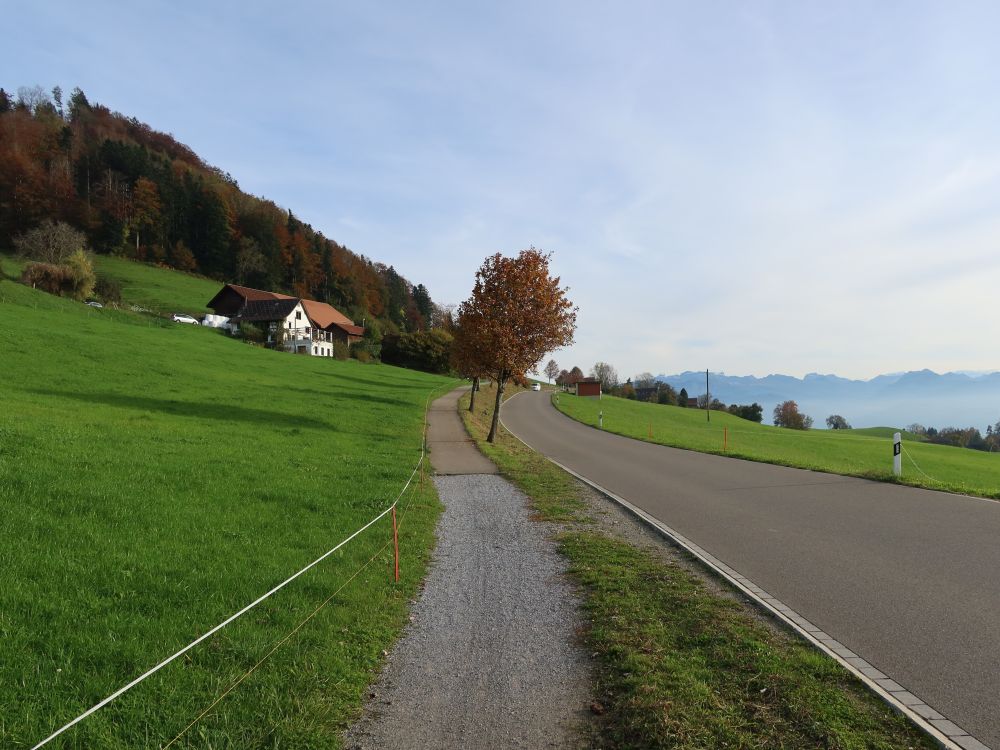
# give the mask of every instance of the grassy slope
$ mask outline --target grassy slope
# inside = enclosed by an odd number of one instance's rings
[[[820,430],[798,431],[756,424],[722,412],[711,412],[711,423],[706,423],[705,411],[638,402],[607,396],[599,400],[560,394],[557,407],[566,414],[586,424],[597,426],[599,412],[603,411],[604,430],[635,438],[653,442],[702,452],[723,454],[758,461],[891,481],[892,453],[891,437],[880,437],[883,427],[875,430]],[[1000,499],[1000,455],[921,442],[904,440],[903,483]],[[728,449],[723,451],[725,429],[728,433]]]
[[[784,632],[766,628],[733,599],[713,593],[692,572],[599,531],[580,499],[573,479],[501,429],[496,445],[486,444],[492,392],[485,388],[474,415],[463,409],[463,419],[482,449],[500,466],[502,472],[531,496],[539,518],[558,522],[560,550],[570,561],[572,575],[584,591],[583,607],[588,616],[587,647],[597,657],[596,684],[606,711],[593,744],[613,748],[856,748],[930,748],[936,746],[877,699],[832,660]]]
[[[391,503],[419,457],[424,406],[429,393],[450,383],[440,378],[394,368],[281,354],[247,346],[212,331],[112,310],[95,310],[0,280],[0,567],[5,573],[0,595],[0,747],[29,746],[317,557]],[[59,748],[122,748],[158,746],[168,741],[375,554],[377,560],[173,747],[327,747],[354,711],[384,649],[405,619],[405,605],[421,577],[439,507],[429,481],[405,499],[411,504],[402,530],[403,583],[394,586],[387,576],[389,527],[385,520],[210,640],[64,735]]]
[[[210,311],[205,305],[223,286],[220,282],[205,278],[111,256],[95,256],[95,264],[98,274],[113,278],[121,284],[123,302],[137,304],[158,312],[183,312],[200,315]]]
[[[138,305],[154,311],[164,313],[181,312],[202,315],[210,311],[204,306],[219,290],[223,284],[213,280],[122,258],[104,255],[94,255],[94,266],[98,274],[118,281],[122,289],[122,299],[124,303]],[[9,276],[17,277],[26,262],[18,257],[0,255],[0,270]]]

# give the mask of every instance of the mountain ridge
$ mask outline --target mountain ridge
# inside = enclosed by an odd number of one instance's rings
[[[921,370],[881,374],[866,380],[845,378],[831,373],[808,373],[802,377],[773,373],[760,377],[751,375],[737,376],[709,372],[709,385],[713,396],[726,403],[761,403],[768,418],[776,404],[789,399],[797,402],[801,410],[814,418],[816,426],[822,426],[827,415],[842,414],[854,427],[901,426],[915,423],[938,427],[986,426],[1000,420],[1000,370],[972,374],[968,371],[939,373],[926,368]],[[656,375],[656,379],[669,384],[677,390],[685,388],[692,397],[703,394],[705,387],[705,372],[685,371],[680,373]]]

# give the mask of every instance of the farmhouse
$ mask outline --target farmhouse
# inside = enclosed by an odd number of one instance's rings
[[[268,345],[293,352],[317,356],[333,356],[333,344],[337,341],[350,344],[361,340],[364,330],[330,305],[318,301],[302,299],[286,295],[227,283],[206,305],[218,315],[227,316],[235,329],[246,327],[256,328],[264,334]]]

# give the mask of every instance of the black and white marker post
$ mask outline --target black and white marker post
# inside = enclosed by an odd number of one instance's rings
[[[901,476],[901,433],[897,432],[893,436],[893,471],[895,476]]]

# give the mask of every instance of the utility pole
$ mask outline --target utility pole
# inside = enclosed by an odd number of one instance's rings
[[[709,371],[710,370],[706,369],[706,412],[707,422],[710,422],[710,410],[711,400],[709,386]]]

